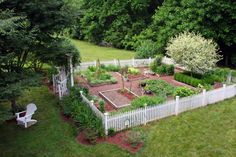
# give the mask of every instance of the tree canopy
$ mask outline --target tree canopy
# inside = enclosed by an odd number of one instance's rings
[[[73,16],[71,15],[66,3],[62,0],[39,1],[35,0],[4,0],[0,2],[0,76],[0,99],[6,99],[12,102],[13,107],[15,108],[16,98],[21,95],[21,91],[31,85],[35,85],[38,79],[38,70],[42,68],[43,62],[52,65],[66,65],[67,61],[66,53],[69,53],[73,55],[74,63],[79,63],[79,52],[74,46],[70,44],[70,41],[62,36],[63,31],[67,28],[71,27],[74,23]]]

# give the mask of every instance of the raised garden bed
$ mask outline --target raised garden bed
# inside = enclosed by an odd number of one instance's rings
[[[131,91],[129,91],[126,87],[124,91],[121,90],[123,89],[116,89],[104,91],[99,92],[99,93],[105,100],[111,104],[116,108],[118,109],[119,108],[125,107],[130,105],[131,101],[137,97],[139,96],[137,95]]]

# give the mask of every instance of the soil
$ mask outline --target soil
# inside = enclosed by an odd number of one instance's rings
[[[118,93],[124,96],[130,100],[132,100],[136,98],[136,96],[130,92],[126,90],[122,91],[123,90],[118,90]]]
[[[126,135],[127,131],[125,131],[121,132],[115,133],[117,134],[111,137],[112,136],[110,136],[103,138],[97,138],[97,143],[102,143],[107,142],[111,144],[116,145],[121,148],[126,150],[132,153],[136,153],[137,152],[143,147],[143,143],[139,143],[138,145],[134,147],[129,143],[125,140]],[[85,135],[82,131],[77,137],[78,138],[76,138],[79,143],[86,145],[93,145],[91,144],[90,144],[88,140],[85,139]]]

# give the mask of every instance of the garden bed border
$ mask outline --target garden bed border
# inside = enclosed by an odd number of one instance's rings
[[[115,89],[108,90],[102,91],[100,91],[99,94],[110,103],[116,108],[118,109],[123,107],[130,106],[130,104],[125,104],[121,106],[118,106],[114,103],[107,97],[102,93],[113,91],[119,90],[122,88],[117,88]],[[139,96],[127,88],[125,86],[125,90],[126,90],[134,95],[134,96],[139,97]]]

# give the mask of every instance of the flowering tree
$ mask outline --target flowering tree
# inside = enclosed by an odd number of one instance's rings
[[[222,58],[221,57],[217,52],[218,52],[218,47],[216,43],[212,40],[210,39],[206,39],[199,34],[192,33],[188,32],[185,32],[178,35],[173,38],[171,38],[167,45],[166,49],[167,53],[175,62],[175,63],[179,64],[184,67],[191,72],[203,74],[213,69],[218,61]]]

